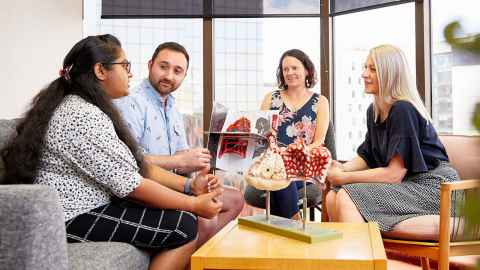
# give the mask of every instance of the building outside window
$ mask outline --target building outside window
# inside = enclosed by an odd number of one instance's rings
[[[311,59],[319,73],[320,67],[320,18],[255,18],[235,19],[214,19],[215,39],[215,101],[219,102],[234,110],[258,110],[265,94],[277,88],[276,71],[281,55],[286,51],[294,48],[303,50]],[[321,91],[318,83],[313,90],[318,93]],[[299,28],[308,29],[308,36],[303,30],[299,31]]]
[[[319,17],[307,18],[270,18],[228,18],[214,19],[214,76],[215,80],[214,99],[234,110],[258,110],[266,92],[276,89],[276,69],[281,54],[288,49],[296,48],[305,50],[320,71],[320,21]],[[84,36],[109,33],[119,38],[126,53],[132,64],[132,86],[139,84],[148,74],[147,64],[157,45],[167,41],[175,41],[185,46],[190,55],[190,67],[186,78],[182,85],[174,94],[180,111],[184,114],[190,146],[202,146],[203,124],[203,63],[202,54],[203,46],[203,19],[101,19],[101,0],[94,1],[84,1]],[[313,11],[320,12],[319,0],[304,0],[296,1],[282,0],[270,1],[252,9],[248,3],[257,1],[250,2],[224,1],[215,6],[214,12],[224,13],[241,11],[257,13],[261,11],[260,17],[275,14],[309,14]],[[304,34],[299,28],[307,29],[308,35]],[[313,90],[319,92],[319,85]]]
[[[203,48],[202,19],[101,19],[101,0],[84,1],[84,36],[110,33],[119,39],[128,58],[132,63],[132,71],[133,77],[130,82],[131,87],[138,85],[143,79],[148,77],[148,62],[151,58],[156,47],[163,42],[174,41],[183,45],[189,53],[190,63],[187,75],[181,86],[174,93],[179,110],[183,113],[188,142],[191,147],[203,146]]]
[[[443,30],[448,23],[458,20],[462,24],[463,31],[460,35],[466,38],[479,32],[480,26],[480,20],[478,14],[480,7],[480,1],[463,0],[455,1],[454,5],[448,1],[432,1],[431,8],[432,34],[432,114],[434,125],[440,133],[453,134],[478,135],[471,122],[475,104],[480,102],[480,61],[480,55],[470,53],[455,49],[446,43],[443,34]]]
[[[336,131],[337,157],[342,160],[349,160],[355,156],[357,147],[363,142],[366,131],[366,125],[359,123],[365,123],[366,113],[368,107],[372,101],[372,96],[364,94],[364,86],[361,77],[369,49],[375,46],[383,44],[391,44],[402,49],[406,55],[413,73],[415,77],[415,9],[414,2],[355,13],[340,15],[333,17],[334,93],[334,120]],[[356,134],[352,137],[348,135]]]
[[[214,99],[236,110],[257,110],[265,94],[276,88],[276,69],[281,54],[288,49],[297,48],[305,51],[312,59],[318,71],[320,70],[320,21],[318,16],[283,18],[268,15],[279,13],[301,14],[308,10],[319,9],[319,1],[304,0],[298,1],[277,0],[265,2],[262,8],[265,16],[258,18],[214,18]],[[333,102],[338,158],[347,159],[354,157],[356,147],[363,141],[365,132],[365,113],[372,100],[364,92],[361,76],[364,62],[371,47],[387,43],[400,47],[406,54],[415,76],[415,2],[382,8],[333,16],[333,31]],[[191,65],[184,83],[175,93],[180,110],[184,113],[190,127],[189,143],[193,146],[202,145],[203,85],[203,48],[202,19],[100,19],[101,0],[84,1],[84,35],[111,33],[119,38],[132,64],[132,86],[137,84],[148,75],[147,63],[157,45],[166,41],[177,41],[186,47],[191,57]],[[480,30],[480,21],[474,11],[480,9],[480,4],[475,1],[461,0],[453,6],[444,1],[434,0],[432,4],[432,113],[434,126],[442,133],[477,134],[470,122],[474,104],[480,101],[480,57],[453,49],[445,43],[442,32],[445,24],[453,20],[460,20],[464,29],[463,35],[467,37]],[[225,1],[226,5],[241,5],[234,1]],[[318,84],[314,91],[321,92]],[[225,11],[232,7],[225,6]],[[355,134],[352,139],[349,134]]]

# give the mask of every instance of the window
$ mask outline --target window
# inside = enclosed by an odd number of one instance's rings
[[[448,23],[457,20],[461,23],[463,31],[460,36],[467,37],[479,32],[480,26],[480,21],[478,16],[478,12],[480,5],[479,1],[459,0],[454,3],[447,1],[432,1],[432,12],[431,16],[432,26],[432,113],[434,125],[440,133],[459,134],[478,134],[471,122],[475,104],[480,102],[480,61],[480,56],[471,54],[460,50],[454,49],[446,43],[443,34],[443,30]]]
[[[360,79],[364,64],[370,48],[382,44],[391,44],[402,49],[407,56],[413,75],[415,70],[415,37],[414,26],[415,18],[414,3],[408,3],[399,5],[337,16],[333,17],[334,60],[334,118],[336,129],[337,153],[338,158],[342,160],[348,160],[356,156],[356,148],[363,142],[366,129],[366,125],[354,125],[350,123],[364,123],[367,109],[372,100],[369,95],[364,94],[363,80]],[[363,108],[362,112],[349,109],[352,107]],[[350,132],[357,135],[349,139]],[[349,78],[354,78],[350,82]]]
[[[100,19],[101,0],[94,1],[84,1],[84,36],[108,33],[117,37],[121,42],[128,59],[132,62],[132,72],[133,76],[129,86],[135,86],[148,76],[148,63],[155,49],[160,43],[168,41],[175,41],[183,45],[189,53],[190,63],[187,75],[180,88],[176,90],[174,94],[179,111],[183,113],[187,135],[188,144],[192,147],[202,146],[203,142],[203,91],[203,51],[202,19]]]
[[[281,55],[287,50],[295,48],[300,49],[308,55],[315,65],[318,75],[320,68],[320,18],[314,18],[227,18],[227,19],[214,19],[215,75],[215,100],[234,110],[258,110],[265,94],[277,88],[276,71]],[[319,83],[314,88],[314,92],[320,92]],[[305,29],[308,29],[307,35]]]

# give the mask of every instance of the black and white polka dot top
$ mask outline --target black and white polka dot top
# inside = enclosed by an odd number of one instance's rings
[[[77,95],[71,95],[66,97],[56,110],[50,121],[45,140],[45,146],[43,150],[35,183],[48,185],[56,189],[60,198],[60,202],[64,209],[65,221],[110,202],[113,196],[125,197],[140,184],[141,178],[137,164],[130,150],[119,138],[116,133],[112,122],[109,117],[97,107],[87,102]]]

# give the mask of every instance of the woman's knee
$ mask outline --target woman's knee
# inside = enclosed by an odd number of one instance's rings
[[[331,204],[335,202],[336,200],[336,198],[337,192],[336,192],[332,190],[330,190],[327,194],[325,199],[327,204]]]
[[[365,222],[365,220],[359,211],[357,207],[350,196],[346,190],[340,189],[336,197],[336,203],[337,221],[342,222],[359,222],[357,223]]]
[[[241,212],[244,206],[245,201],[242,193],[238,190],[234,188],[225,188],[223,198],[224,209],[228,211],[229,210],[234,212],[238,214]]]
[[[336,211],[337,215],[340,215],[342,211],[345,211],[354,206],[353,202],[352,202],[350,197],[346,191],[342,187],[337,193],[335,197],[335,201]]]
[[[325,201],[325,205],[322,206],[323,210],[326,211],[327,214],[330,221],[336,221],[336,208],[335,204],[336,202],[336,198],[337,192],[333,190],[331,190],[326,194]]]
[[[327,211],[332,212],[332,211],[336,211],[336,202],[337,192],[332,190],[330,190],[327,194],[325,199],[326,201],[326,203]]]
[[[354,205],[352,200],[351,200],[350,196],[346,191],[346,190],[342,188],[342,189],[339,190],[336,195],[336,204],[339,209],[346,207],[350,207],[350,206]]]

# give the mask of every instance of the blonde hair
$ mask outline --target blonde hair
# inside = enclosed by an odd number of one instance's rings
[[[374,105],[375,119],[378,120],[381,110],[378,102],[382,101],[386,104],[392,105],[396,101],[402,100],[410,102],[425,120],[431,122],[431,118],[420,97],[412,78],[411,72],[409,68],[407,60],[403,52],[398,48],[391,45],[381,45],[371,49],[369,54],[376,68],[379,85],[379,92],[375,99]]]

